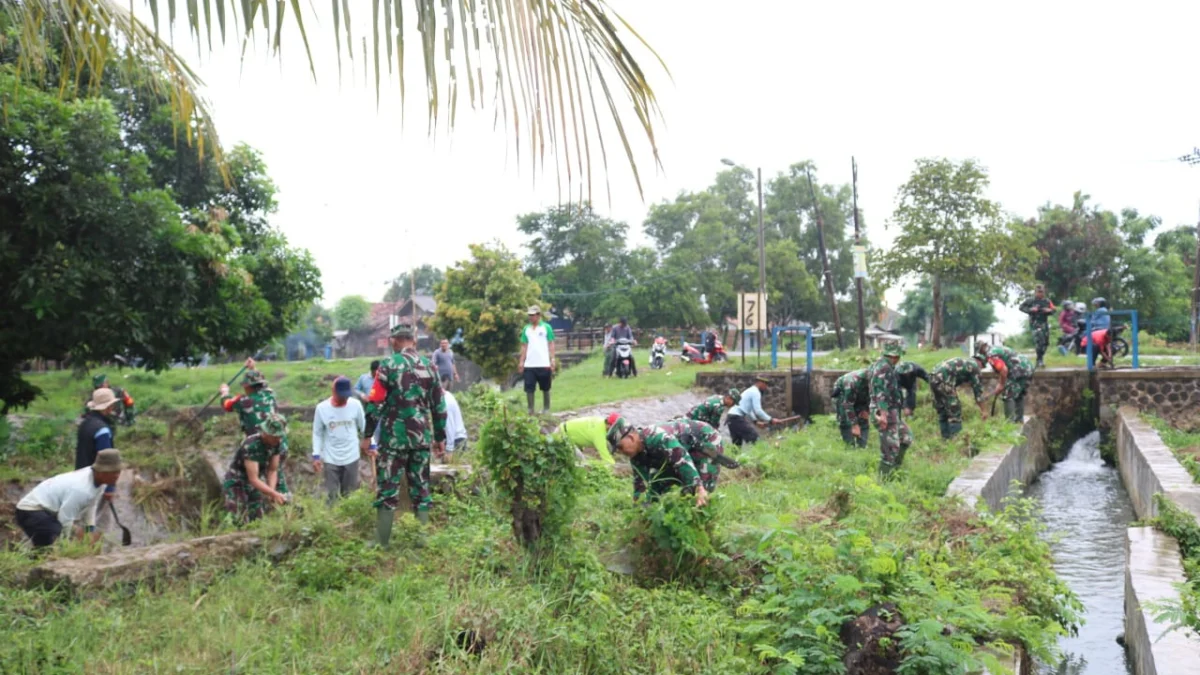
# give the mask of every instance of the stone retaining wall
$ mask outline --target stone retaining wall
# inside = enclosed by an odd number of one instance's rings
[[[1151,426],[1142,420],[1137,409],[1127,406],[1119,409],[1116,418],[1118,465],[1122,480],[1131,499],[1135,512],[1140,520],[1158,515],[1153,496],[1161,492],[1183,509],[1200,519],[1200,488]]]
[[[1098,376],[1101,423],[1107,426],[1115,421],[1118,409],[1126,404],[1142,411],[1151,411],[1175,426],[1189,430],[1200,428],[1200,368],[1173,367],[1130,370],[1104,371]]]
[[[1200,637],[1187,630],[1170,630],[1170,623],[1155,620],[1152,612],[1143,608],[1147,603],[1167,601],[1177,597],[1175,585],[1184,581],[1180,553],[1175,539],[1150,527],[1135,527],[1127,529],[1126,550],[1127,558],[1125,578],[1125,642],[1134,675],[1180,675],[1196,673],[1200,666]]]
[[[765,411],[775,417],[781,418],[790,416],[792,396],[791,373],[784,371],[769,371],[764,373],[770,382],[769,388],[763,395],[763,407]],[[724,393],[734,386],[741,390],[754,385],[756,373],[737,371],[701,371],[696,374],[696,386],[713,393]]]
[[[1039,418],[1027,416],[1022,429],[1023,440],[1002,453],[992,454],[982,454],[974,458],[971,463],[949,486],[946,494],[960,496],[971,509],[981,500],[993,511],[1000,509],[1003,501],[1009,494],[1014,480],[1025,486],[1050,466],[1050,456],[1047,450],[1047,435],[1046,426]]]

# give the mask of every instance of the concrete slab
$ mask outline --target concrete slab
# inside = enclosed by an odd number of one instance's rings
[[[1152,612],[1143,608],[1146,604],[1174,599],[1178,596],[1175,585],[1185,581],[1178,545],[1175,539],[1150,527],[1134,527],[1127,530],[1126,547],[1127,551],[1125,607],[1125,640],[1135,675],[1190,675],[1200,671],[1200,636],[1186,629],[1170,630],[1170,623],[1155,620]]]
[[[1142,419],[1137,409],[1126,406],[1118,410],[1116,424],[1118,459],[1118,467],[1124,484],[1131,498],[1135,512],[1140,520],[1158,516],[1154,500],[1154,494],[1163,493],[1177,505],[1200,520],[1200,487],[1178,461],[1153,428]]]
[[[946,494],[960,496],[969,508],[974,508],[981,499],[991,510],[998,510],[1010,492],[1014,479],[1025,487],[1038,475],[1051,466],[1047,446],[1047,434],[1045,425],[1039,418],[1027,416],[1022,431],[1024,439],[1021,443],[1010,447],[1006,452],[993,454],[982,454],[974,458],[971,463],[949,486]]]

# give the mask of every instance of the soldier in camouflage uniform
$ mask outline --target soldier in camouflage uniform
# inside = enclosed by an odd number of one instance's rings
[[[889,342],[883,348],[881,358],[869,367],[867,373],[870,395],[870,410],[880,437],[881,458],[880,471],[886,477],[901,465],[906,451],[913,441],[912,433],[900,415],[903,402],[902,391],[896,375],[896,366],[905,350],[898,344]]]
[[[675,420],[657,425],[673,434],[684,448],[687,449],[700,475],[702,485],[709,492],[714,491],[718,482],[721,465],[737,468],[738,463],[730,458],[725,456],[723,442],[718,430],[706,422],[687,419],[689,420]]]
[[[391,332],[391,345],[394,353],[380,365],[369,400],[379,406],[378,449],[376,460],[377,497],[374,504],[377,509],[377,543],[382,547],[387,547],[399,498],[401,476],[407,477],[409,495],[417,518],[423,524],[427,524],[432,501],[429,485],[431,452],[443,453],[446,435],[447,411],[442,388],[436,371],[427,360],[418,353],[412,328],[398,324]]]
[[[986,356],[978,353],[972,358],[957,357],[945,360],[935,367],[929,377],[929,382],[938,416],[942,438],[949,439],[962,430],[962,409],[957,390],[959,386],[970,383],[976,402],[980,409],[983,419],[987,419],[988,415],[983,403],[984,399],[980,377],[982,368],[986,363]]]
[[[1049,345],[1049,332],[1048,317],[1056,311],[1054,304],[1045,296],[1045,287],[1039,283],[1035,290],[1035,296],[1024,301],[1019,307],[1020,311],[1028,314],[1030,318],[1030,327],[1033,334],[1036,353],[1036,368],[1044,367],[1044,355]]]
[[[1020,423],[1024,418],[1024,407],[1027,390],[1033,375],[1034,367],[1028,358],[1003,345],[999,345],[988,348],[986,344],[981,343],[983,348],[981,352],[987,355],[989,363],[999,376],[999,382],[992,396],[1003,394],[1006,419]]]
[[[671,431],[661,426],[654,425],[636,428],[622,417],[616,416],[611,421],[607,435],[608,444],[629,459],[633,472],[635,502],[649,490],[652,499],[667,492],[673,485],[679,485],[684,492],[696,491],[696,506],[705,506],[708,500],[708,492],[690,453]]]
[[[134,425],[136,412],[134,399],[122,388],[111,386],[106,374],[98,374],[93,377],[93,391],[102,388],[110,388],[116,399],[116,406],[112,415],[112,419],[121,421],[126,426]],[[86,401],[82,414],[86,415],[88,410]]]
[[[242,524],[262,517],[276,505],[285,503],[289,498],[289,492],[283,475],[282,462],[286,444],[287,425],[285,419],[277,413],[270,413],[262,421],[259,432],[245,437],[239,446],[224,477],[223,488],[226,509],[237,523]]]
[[[835,381],[831,394],[832,401],[843,440],[850,446],[867,447],[870,428],[866,423],[870,406],[870,391],[866,368],[846,373]]]
[[[898,382],[903,392],[903,400],[902,409],[905,417],[911,416],[916,405],[916,396],[918,388],[918,380],[925,380],[928,384],[929,380],[928,374],[921,366],[911,361],[902,361],[895,368]]]
[[[714,395],[689,410],[686,415],[686,419],[704,422],[715,429],[719,429],[722,415],[738,401],[740,393],[735,387],[724,394],[719,396]]]
[[[257,432],[260,424],[269,415],[277,411],[277,404],[273,390],[267,385],[264,375],[252,366],[244,375],[242,381],[244,394],[230,397],[228,385],[222,384],[220,388],[222,408],[227,412],[237,412],[240,425],[245,435],[250,436]],[[253,365],[253,360],[247,362]]]

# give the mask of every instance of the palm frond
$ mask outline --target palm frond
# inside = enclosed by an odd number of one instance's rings
[[[640,194],[643,189],[637,159],[639,151],[629,130],[639,128],[657,167],[661,167],[653,125],[662,118],[656,95],[634,51],[646,51],[666,74],[662,59],[605,0],[407,0],[372,0],[368,35],[362,36],[361,57],[356,59],[349,0],[331,0],[332,28],[339,74],[344,53],[353,62],[360,59],[365,79],[373,75],[377,104],[383,88],[395,81],[404,100],[406,43],[418,38],[427,96],[428,132],[433,134],[442,123],[452,129],[458,116],[459,91],[464,79],[471,109],[493,108],[495,125],[504,124],[520,162],[524,153],[537,171],[544,170],[548,158],[559,177],[586,182],[590,198],[593,162],[591,143],[599,144],[601,165],[607,176],[606,134],[617,132]],[[307,30],[318,18],[313,3],[294,0],[141,0],[151,10],[152,28],[131,13],[132,0],[3,0],[2,0],[0,10],[11,17],[20,43],[20,68],[42,69],[54,59],[61,59],[64,90],[84,74],[149,62],[161,70],[173,108],[189,141],[219,154],[216,131],[200,91],[201,82],[160,31],[172,34],[177,24],[185,26],[199,49],[213,50],[214,22],[222,49],[232,37],[243,49],[261,36],[277,59],[289,28],[297,27],[314,80],[317,72]],[[48,35],[61,33],[60,55],[50,52]],[[415,12],[405,22],[405,3]]]

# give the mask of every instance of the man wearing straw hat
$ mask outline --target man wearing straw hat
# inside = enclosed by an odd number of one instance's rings
[[[20,500],[16,507],[16,521],[37,548],[50,546],[60,537],[63,530],[75,528],[75,534],[79,539],[90,538],[94,541],[99,539],[100,533],[95,532],[95,516],[98,505],[107,488],[111,488],[118,480],[121,470],[120,454],[116,449],[108,448],[98,452],[92,465],[54,476],[40,483]],[[76,525],[77,521],[82,521],[82,525]]]

